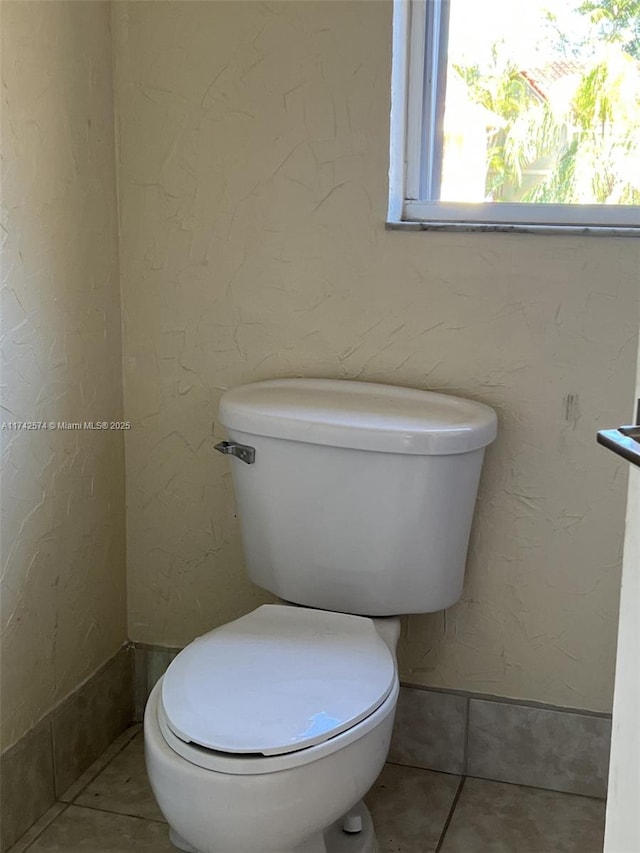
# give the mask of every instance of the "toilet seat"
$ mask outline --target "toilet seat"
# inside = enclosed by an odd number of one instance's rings
[[[318,745],[279,755],[271,756],[224,753],[187,743],[176,736],[168,726],[161,699],[162,683],[158,683],[151,693],[145,715],[145,728],[156,724],[163,741],[168,748],[189,763],[205,770],[224,775],[237,776],[258,776],[286,771],[319,761],[343,750],[356,741],[362,739],[384,724],[384,720],[394,716],[399,694],[399,682],[396,677],[392,690],[380,706],[364,720],[346,731]],[[146,714],[151,714],[155,723],[147,723]],[[388,748],[388,742],[385,747],[385,755]]]
[[[395,659],[370,618],[280,605],[263,605],[254,611],[195,640],[174,659],[164,676],[160,703],[167,726],[181,741],[226,754],[281,755],[320,744],[355,726],[379,707],[391,692],[395,678]]]

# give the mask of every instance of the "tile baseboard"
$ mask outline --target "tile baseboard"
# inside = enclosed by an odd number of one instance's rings
[[[0,850],[4,853],[55,803],[55,783],[51,723],[50,719],[45,718],[28,732],[15,744],[4,752],[0,758],[0,775],[2,782],[0,793]]]
[[[0,773],[2,780],[0,807],[2,818],[0,834],[0,851],[6,851],[43,816],[76,780],[133,721],[132,647],[126,643],[118,652],[20,739],[17,743],[7,749],[0,758]]]
[[[182,649],[175,647],[157,646],[148,644],[134,643],[133,692],[134,716],[135,722],[143,723],[144,711],[147,700],[154,686],[166,670],[171,662]]]
[[[388,761],[393,763],[460,775],[464,775],[466,764],[466,745],[468,714],[468,698],[452,694],[402,686],[398,702],[391,746]]]
[[[599,716],[517,705],[479,699],[469,699],[469,709],[467,774],[472,776],[599,798],[606,798],[611,732],[611,719]]]
[[[600,798],[606,798],[611,730],[611,715],[534,705],[499,697],[488,697],[402,686],[389,758],[391,762],[496,781]]]
[[[388,762],[425,769],[599,798],[606,798],[611,728],[611,715],[496,697],[402,685]],[[136,722],[142,721],[146,701],[151,690],[180,649],[146,644],[134,644],[134,689]]]

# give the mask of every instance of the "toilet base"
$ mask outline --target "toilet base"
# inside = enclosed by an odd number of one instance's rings
[[[362,829],[357,832],[345,832],[343,828],[346,818],[341,818],[322,833],[308,840],[291,851],[282,851],[282,853],[377,853],[378,849],[375,837],[373,823],[369,812],[364,803],[360,801],[349,813],[349,819],[361,819]],[[200,853],[170,828],[169,834],[171,843],[178,849],[187,853]]]
[[[323,834],[326,849],[326,853],[377,853],[378,849],[376,841],[372,818],[365,804],[361,801],[349,812],[349,816],[360,816],[362,823],[362,830],[356,833],[348,833],[343,830],[344,817],[333,823]],[[306,853],[303,847],[300,853]],[[297,849],[294,853],[298,853]]]
[[[185,853],[199,853],[196,849],[183,839],[170,827],[169,830],[169,837],[171,844],[179,850]]]

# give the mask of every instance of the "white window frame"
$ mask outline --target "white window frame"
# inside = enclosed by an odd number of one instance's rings
[[[443,39],[447,37],[447,15],[442,15],[442,6],[449,0],[394,0],[391,128],[388,223],[392,227],[401,223],[456,227],[502,228],[509,230],[565,229],[569,226],[572,230],[617,229],[623,233],[640,234],[640,207],[629,205],[582,205],[527,203],[467,203],[430,201],[433,176],[438,167],[442,149],[443,93],[439,91],[439,72],[446,61],[446,50],[441,49]]]

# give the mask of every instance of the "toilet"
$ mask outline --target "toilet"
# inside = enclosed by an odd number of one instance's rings
[[[176,848],[193,853],[375,853],[377,848],[372,820],[362,800],[380,773],[388,753],[399,690],[396,654],[401,614],[434,612],[452,606],[461,596],[470,530],[485,447],[496,437],[496,413],[486,405],[445,394],[349,380],[275,379],[241,386],[222,394],[219,416],[229,438],[215,447],[230,457],[248,577],[279,598],[196,639],[175,658],[150,695],[143,720],[148,777]]]

